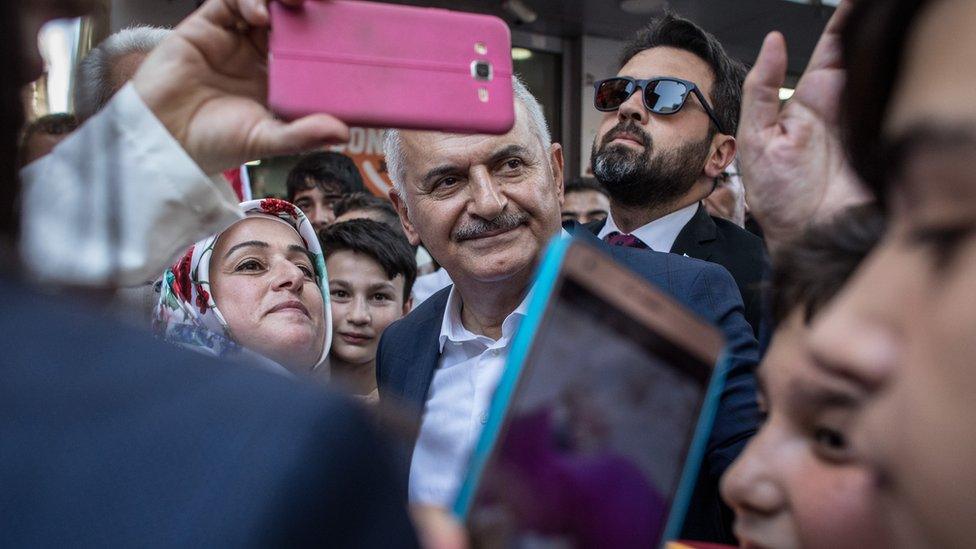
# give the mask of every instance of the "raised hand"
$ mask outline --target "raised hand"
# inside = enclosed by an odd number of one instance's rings
[[[208,0],[205,4],[180,24],[171,36],[148,57],[132,80],[136,90],[151,110],[205,173],[213,174],[246,161],[269,156],[301,152],[348,139],[348,127],[328,114],[317,114],[287,123],[276,119],[265,107],[267,87],[268,0]],[[278,0],[285,4],[300,5],[303,0]]]
[[[838,134],[839,101],[846,75],[841,63],[841,29],[852,7],[850,0],[843,0],[828,22],[791,99],[780,109],[779,89],[784,83],[787,66],[786,44],[783,36],[777,32],[767,34],[754,66],[744,82],[742,111],[737,138],[739,160],[750,210],[762,226],[771,247],[789,238],[810,223],[828,218],[842,208],[867,200],[867,195],[847,163]]]

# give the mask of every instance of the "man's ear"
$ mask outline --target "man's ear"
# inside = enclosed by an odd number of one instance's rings
[[[399,215],[400,221],[408,240],[412,246],[418,246],[422,243],[419,235],[409,218],[408,209],[404,200],[394,187],[389,192],[388,196]]]
[[[412,295],[404,302],[402,310],[402,315],[405,316],[413,309],[413,297]]]
[[[736,142],[733,136],[718,133],[713,137],[711,153],[704,167],[703,173],[709,180],[713,180],[721,175],[727,166],[734,160],[736,152]]]
[[[554,185],[555,185],[560,207],[562,207],[564,200],[564,182],[563,178],[564,168],[564,159],[561,144],[557,143],[552,143],[549,150],[550,164]]]

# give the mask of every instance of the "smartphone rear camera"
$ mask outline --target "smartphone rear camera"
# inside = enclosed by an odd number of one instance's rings
[[[471,68],[472,75],[476,80],[487,81],[493,80],[493,70],[490,62],[481,60],[472,61]]]

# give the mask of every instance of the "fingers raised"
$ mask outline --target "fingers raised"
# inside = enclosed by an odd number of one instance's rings
[[[784,37],[777,31],[767,34],[753,67],[748,74],[744,82],[741,114],[740,135],[746,135],[750,132],[760,131],[777,123],[780,108],[779,89],[784,84],[787,68],[787,51]]]

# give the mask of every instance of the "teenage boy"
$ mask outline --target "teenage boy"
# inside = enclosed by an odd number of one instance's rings
[[[411,291],[417,272],[414,252],[404,235],[382,223],[369,219],[355,219],[330,226],[320,233],[329,279],[333,336],[330,360],[332,380],[343,386],[353,394],[372,400],[379,398],[376,391],[375,360],[377,345],[385,328],[408,313],[412,307]]]
[[[362,177],[352,159],[340,153],[331,151],[318,151],[304,155],[288,174],[286,181],[287,200],[300,208],[309,219],[316,231],[320,231],[335,221],[332,205],[348,194],[366,191]]]

